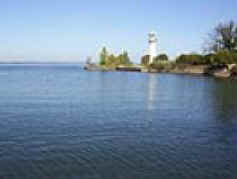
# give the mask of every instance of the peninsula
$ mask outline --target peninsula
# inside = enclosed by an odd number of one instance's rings
[[[183,54],[179,56],[173,61],[169,60],[169,57],[165,54],[157,54],[157,38],[156,33],[152,31],[148,35],[148,41],[149,45],[148,54],[143,56],[141,60],[140,64],[133,64],[130,59],[128,53],[125,51],[118,55],[110,54],[104,46],[100,54],[100,60],[98,64],[92,63],[90,59],[88,59],[86,64],[85,69],[89,71],[133,71],[138,72],[161,73],[168,73],[189,74],[210,75],[215,77],[226,78],[237,78],[237,24],[233,21],[225,23],[220,23],[214,30],[207,47],[204,50],[203,54],[194,53],[188,54]]]

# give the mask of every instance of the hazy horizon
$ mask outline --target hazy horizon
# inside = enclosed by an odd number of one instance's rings
[[[231,20],[237,20],[236,8],[237,2],[233,0],[222,1],[218,0],[211,0],[207,2],[182,0],[178,3],[172,0],[164,1],[141,1],[139,2],[134,0],[128,1],[123,0],[111,3],[105,0],[97,2],[91,0],[84,2],[74,0],[64,1],[48,0],[36,1],[23,0],[21,1],[2,1],[0,9],[0,24],[1,22],[0,37],[1,42],[0,51],[0,63],[6,63],[19,62],[28,63],[32,61],[37,63],[39,61],[43,63],[79,63],[84,62],[87,56],[91,56],[96,62],[100,49],[105,45],[110,52],[117,54],[124,49],[127,50],[133,62],[137,63],[145,52],[148,46],[147,39],[147,34],[152,30],[157,31],[158,41],[158,53],[166,53],[172,58],[182,53],[201,52],[202,45],[207,35],[219,22],[223,22]]]

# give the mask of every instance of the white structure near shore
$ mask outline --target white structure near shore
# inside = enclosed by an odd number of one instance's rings
[[[154,59],[157,55],[157,40],[158,42],[156,35],[156,33],[152,31],[152,32],[149,33],[149,64],[152,64]]]

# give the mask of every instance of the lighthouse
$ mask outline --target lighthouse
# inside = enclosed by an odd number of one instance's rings
[[[149,33],[149,64],[152,64],[154,59],[157,55],[157,40],[158,42],[156,35],[156,33],[152,31],[152,32]]]

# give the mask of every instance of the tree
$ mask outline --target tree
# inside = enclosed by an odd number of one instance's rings
[[[236,50],[237,46],[237,26],[234,21],[231,21],[227,23],[221,23],[215,27],[214,31],[213,32],[209,34],[209,40],[207,44],[207,47],[204,48],[205,51],[213,52],[217,53],[216,52],[223,50],[229,51],[230,52]]]
[[[133,63],[131,62],[129,57],[127,51],[125,51],[121,54],[120,54],[117,56],[113,54],[109,54],[106,49],[105,47],[104,47],[101,52],[100,55],[100,65],[107,65],[111,66],[110,65],[114,66],[119,65],[128,65]]]
[[[191,54],[183,54],[178,57],[177,56],[176,63],[182,64],[197,65],[207,64],[207,62],[205,58],[203,58],[205,57],[199,54],[193,53]]]
[[[124,51],[122,55],[121,54],[122,58],[121,64],[131,64],[130,59],[128,55],[128,52],[126,51]]]
[[[108,59],[108,53],[105,47],[104,46],[100,54],[100,65],[105,65],[106,63],[107,57]]]
[[[215,62],[215,57],[216,55],[212,53],[210,53],[208,54],[203,56],[204,61],[205,59],[205,64],[209,64],[208,65],[216,63]]]
[[[156,63],[162,61],[168,61],[168,56],[165,54],[162,54],[158,55],[158,56],[154,58],[154,62]]]
[[[114,65],[112,64],[117,65],[119,63],[117,59],[117,57],[112,54],[110,55],[109,55],[106,61],[106,65]]]

